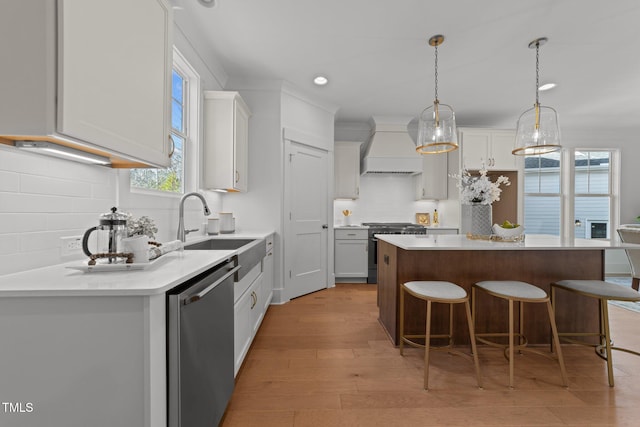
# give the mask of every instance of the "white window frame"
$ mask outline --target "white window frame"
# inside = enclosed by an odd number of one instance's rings
[[[575,197],[599,197],[608,196],[610,201],[609,208],[609,218],[610,240],[616,240],[618,236],[613,232],[618,228],[620,221],[620,201],[619,197],[620,193],[620,150],[616,148],[605,148],[579,147],[567,149],[566,161],[563,168],[566,172],[563,181],[566,181],[566,196],[565,200],[563,228],[567,239],[572,240],[575,238]],[[610,152],[609,180],[609,194],[579,193],[575,193],[575,164],[576,152]]]

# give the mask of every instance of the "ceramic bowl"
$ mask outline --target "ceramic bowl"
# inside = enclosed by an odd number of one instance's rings
[[[509,229],[508,228],[504,228],[497,224],[493,224],[493,233],[498,236],[503,237],[507,237],[507,238],[519,236],[524,233],[524,228],[520,224],[518,227]]]

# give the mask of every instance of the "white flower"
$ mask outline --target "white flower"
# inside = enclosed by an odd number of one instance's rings
[[[151,239],[153,239],[158,231],[153,219],[146,216],[142,216],[137,219],[130,215],[127,221],[128,236],[145,235]]]
[[[463,168],[460,174],[453,174],[449,176],[458,180],[457,186],[460,190],[461,204],[471,204],[475,203],[484,204],[491,204],[496,201],[500,201],[500,195],[502,191],[500,185],[510,186],[509,178],[504,176],[500,175],[494,184],[487,176],[487,171],[484,166],[479,172],[481,176],[472,176],[467,170]]]

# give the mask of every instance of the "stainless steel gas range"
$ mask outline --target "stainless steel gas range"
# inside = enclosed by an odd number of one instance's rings
[[[377,283],[377,244],[378,240],[374,237],[377,234],[426,234],[426,228],[421,225],[409,223],[386,223],[373,222],[369,223],[363,223],[362,226],[368,226],[368,272],[367,283]]]

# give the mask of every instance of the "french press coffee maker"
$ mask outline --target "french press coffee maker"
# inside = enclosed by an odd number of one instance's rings
[[[103,258],[109,263],[127,262],[128,263],[132,262],[132,254],[122,253],[122,240],[128,236],[127,229],[127,222],[129,215],[122,212],[117,212],[117,207],[112,207],[110,212],[101,214],[99,218],[99,225],[86,230],[82,242],[82,248],[84,253],[90,257],[89,265],[95,264],[96,259]],[[96,233],[96,249],[93,253],[89,248],[89,237],[95,231]]]

